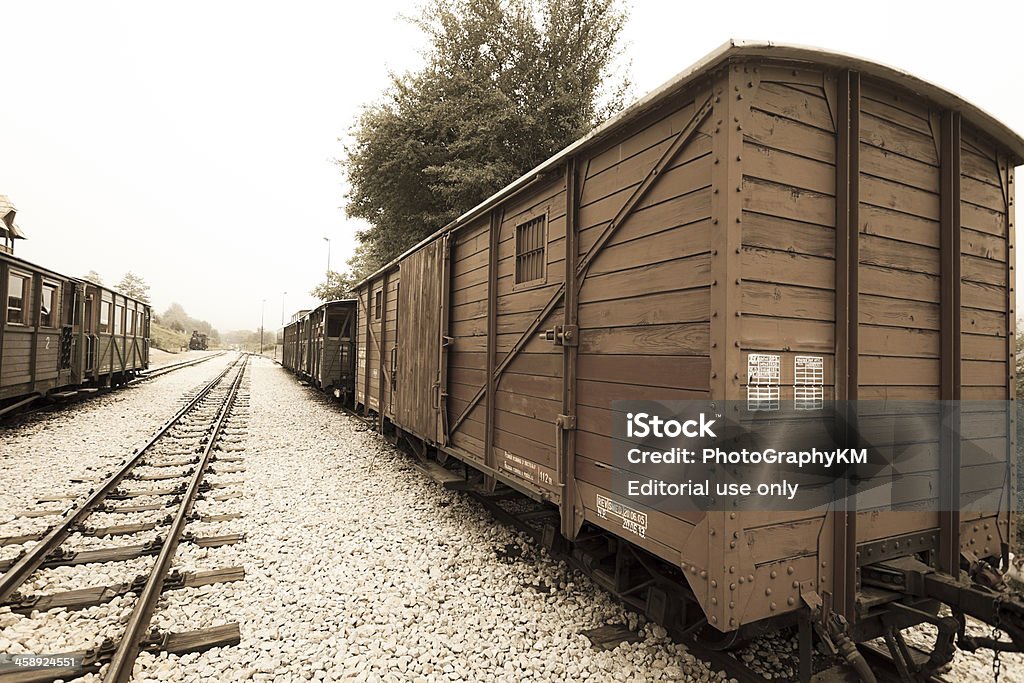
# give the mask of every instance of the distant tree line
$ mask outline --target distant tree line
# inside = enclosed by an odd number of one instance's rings
[[[428,38],[421,70],[392,75],[379,101],[367,105],[351,131],[351,140],[338,164],[348,180],[347,215],[367,220],[371,227],[358,233],[357,252],[345,273],[333,273],[312,293],[323,300],[344,297],[350,286],[583,135],[623,106],[630,84],[618,66],[623,50],[620,39],[628,16],[618,0],[432,0],[413,21]]]

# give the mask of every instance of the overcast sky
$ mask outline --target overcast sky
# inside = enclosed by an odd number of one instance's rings
[[[357,224],[345,218],[342,177],[332,160],[343,153],[338,138],[345,135],[363,105],[380,95],[388,71],[416,67],[422,37],[399,16],[415,13],[416,1],[262,3],[258,2],[0,2],[0,194],[10,195],[29,240],[18,244],[17,255],[75,276],[95,269],[112,285],[129,269],[147,279],[158,312],[174,302],[222,330],[258,327],[264,298],[267,328],[280,324],[283,291],[287,312],[315,303],[308,293],[327,269],[327,236],[331,241],[331,264],[338,270],[351,253]],[[1024,62],[1019,45],[1020,4],[1007,2],[986,10],[982,5],[894,2],[664,2],[636,0],[625,39],[637,98],[732,37],[807,44],[847,52],[902,68],[964,96],[1020,132],[1024,132]]]

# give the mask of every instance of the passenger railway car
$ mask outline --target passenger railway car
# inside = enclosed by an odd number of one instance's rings
[[[318,388],[349,404],[354,394],[355,364],[354,332],[356,304],[354,300],[338,300],[326,303],[310,311],[302,311],[284,328],[283,366],[309,381]]]
[[[986,499],[985,512],[964,513],[909,503],[900,511],[758,513],[717,511],[671,514],[626,501],[613,490],[612,401],[628,399],[746,400],[765,385],[781,401],[792,401],[810,390],[823,400],[1007,401],[1014,398],[1014,169],[1024,158],[1024,140],[987,114],[945,90],[889,67],[832,52],[762,43],[731,42],[358,284],[356,405],[382,425],[422,444],[440,460],[453,456],[497,482],[559,507],[562,539],[593,568],[602,584],[675,629],[704,627],[706,637],[725,641],[794,621],[850,643],[884,635],[894,644],[907,624],[933,620],[933,599],[1012,629],[1015,648],[1024,645],[1024,613],[1017,598],[1001,598],[1001,608],[959,570],[1004,565],[1014,531],[1009,506],[1016,423],[997,415],[981,436],[997,460],[986,490],[959,492],[962,472],[972,466],[953,437],[922,444],[919,458],[905,465],[929,487]],[[940,625],[939,660],[953,638],[948,621]],[[775,372],[761,378],[751,364],[767,358]]]
[[[0,299],[3,303],[0,342],[0,415],[37,398],[88,386],[107,386],[124,382],[148,367],[150,310],[148,305],[96,284],[60,274],[14,256],[12,243],[0,247]],[[11,237],[13,225],[6,225],[3,237]]]

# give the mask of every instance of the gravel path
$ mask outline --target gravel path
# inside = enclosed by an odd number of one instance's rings
[[[244,517],[224,524],[223,533],[247,533],[245,543],[206,550],[181,546],[177,560],[188,568],[246,567],[245,582],[169,593],[156,623],[173,631],[240,621],[242,645],[179,657],[140,656],[137,680],[209,681],[370,680],[506,681],[597,680],[603,681],[720,680],[679,646],[666,642],[662,630],[644,626],[645,641],[610,652],[597,652],[579,632],[608,622],[636,620],[586,579],[537,554],[533,546],[500,525],[476,504],[434,483],[412,468],[408,458],[267,360],[253,361],[251,368],[251,406],[242,498],[225,502]],[[509,563],[499,560],[496,550],[519,544],[525,557]]]
[[[243,387],[250,397],[240,401],[218,450],[245,460],[222,464],[209,481],[225,484],[197,503],[195,512],[208,515],[242,514],[235,520],[190,523],[188,530],[199,536],[245,533],[245,542],[213,549],[181,544],[174,561],[177,570],[198,571],[243,566],[245,581],[167,592],[152,623],[161,630],[184,631],[239,622],[242,644],[179,657],[144,654],[137,661],[135,681],[725,681],[681,646],[667,641],[664,630],[630,613],[587,579],[538,551],[530,542],[502,526],[474,502],[427,479],[385,441],[268,360],[254,359]],[[6,432],[0,448],[0,477],[17,477],[0,499],[0,519],[31,506],[41,492],[79,491],[63,484],[69,471],[99,477],[173,413],[181,395],[224,366],[228,358],[201,365]],[[89,642],[71,633],[74,622],[96,619],[104,635],[116,634],[131,608],[131,595],[78,614],[58,612],[28,619],[0,611],[0,649],[58,651]],[[609,623],[625,623],[640,630],[642,641],[608,652],[595,650],[580,632]],[[954,670],[958,681],[991,681],[986,654],[959,655]],[[781,661],[768,668],[783,671],[791,665],[788,644],[768,639],[747,648],[751,658]],[[31,585],[51,590],[78,587],[76,570],[64,567],[38,572]],[[128,581],[151,562],[144,558],[108,567],[109,582]],[[1003,681],[1023,680],[1021,658],[1004,656]],[[0,523],[0,536],[23,532],[25,525],[49,523],[41,518]],[[143,534],[116,542],[136,542]],[[53,485],[39,484],[48,475]]]

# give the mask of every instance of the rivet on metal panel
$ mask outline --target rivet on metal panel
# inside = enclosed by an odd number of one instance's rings
[[[787,599],[787,603],[789,606],[793,606],[795,603],[795,599],[792,597],[791,597]]]
[[[713,579],[711,581],[711,587],[713,588],[717,588],[718,585],[717,580]]]
[[[700,577],[703,579],[707,579],[707,572],[706,570],[702,570],[700,573]]]
[[[711,618],[711,622],[713,623],[717,623],[718,621],[718,617],[713,615]]]
[[[821,567],[823,568],[827,567],[827,563],[826,561],[822,561],[821,563]]]
[[[799,588],[799,581],[793,581],[792,583],[792,587],[795,588]]]
[[[729,571],[730,574],[734,574],[736,571],[736,567],[734,566],[730,566]]]
[[[795,571],[793,567],[792,566],[788,566],[790,567],[787,567],[787,573],[791,576],[794,572]]]
[[[737,161],[741,161],[742,159],[741,155],[737,155],[736,159]]]
[[[900,543],[899,541],[895,541],[894,546],[897,551],[900,547]]]
[[[730,590],[735,592],[737,584],[734,582],[732,583],[730,583]]]
[[[991,534],[987,535],[987,541],[992,541],[993,539],[992,535]],[[987,548],[986,549],[987,551]]]
[[[736,626],[737,624],[737,622],[735,618],[730,618],[730,625],[732,626]]]
[[[711,602],[712,605],[716,605],[718,604],[718,600],[717,597],[712,597]]]
[[[735,603],[734,601],[730,601],[729,603],[729,607],[730,609],[734,609],[735,607]]]
[[[683,562],[681,562],[680,566],[683,571],[685,571],[687,568],[687,563]]]
[[[691,574],[692,574],[696,575],[698,571],[696,566],[691,566]]]
[[[736,99],[738,100],[742,100],[743,98],[742,94],[737,94]]]
[[[733,534],[733,538],[735,539],[739,539],[740,535],[740,532],[738,531],[734,531]],[[734,519],[734,514],[733,517]]]
[[[979,531],[979,527],[976,525],[974,525],[973,530],[974,532],[978,532]],[[885,547],[883,544],[883,551]]]
[[[711,347],[713,348],[717,348],[717,342],[712,342]]]
[[[754,581],[754,576],[755,575],[751,574],[747,576],[748,582],[753,583]]]
[[[766,596],[770,596],[772,593],[772,589],[770,588],[766,588],[765,590],[765,594]]]
[[[735,549],[736,547],[736,543],[735,541],[731,541],[729,545],[730,549]]]
[[[714,530],[713,528],[709,530],[709,535],[711,536],[715,536],[716,534],[715,528]]]
[[[736,311],[735,315],[737,316],[735,317],[740,317],[742,316],[742,312],[740,311]]]
[[[770,605],[770,609],[771,611],[775,611],[777,609],[777,605],[775,602],[771,602]]]
[[[737,278],[736,280],[736,284],[738,285],[742,284],[742,278]]]
[[[753,83],[752,81],[748,81],[747,86],[748,88],[752,88],[753,87]]]
[[[736,218],[736,222],[739,223],[741,223],[741,217],[737,216]]]
[[[730,513],[730,519],[736,519],[736,513]]]
[[[716,379],[717,377],[717,372],[712,372],[711,377],[712,379]]]
[[[741,253],[741,248],[739,247],[736,248],[736,253],[739,254]]]
[[[990,549],[987,545],[984,549],[984,551],[986,554],[990,552]]]
[[[773,569],[770,573],[770,578],[773,579],[777,578],[777,572],[774,570]]]

